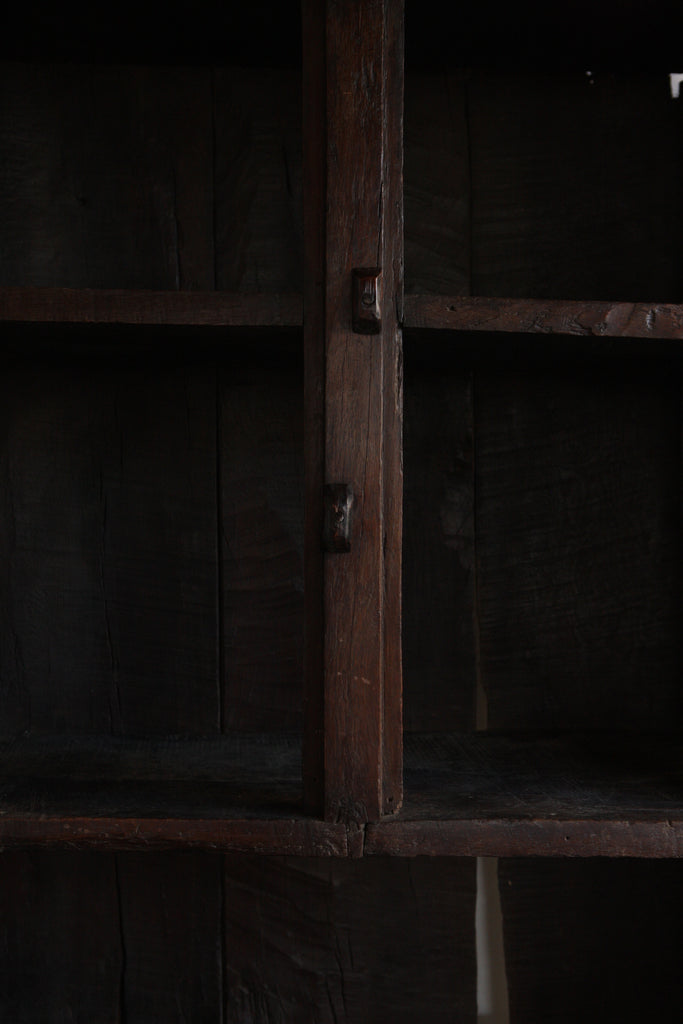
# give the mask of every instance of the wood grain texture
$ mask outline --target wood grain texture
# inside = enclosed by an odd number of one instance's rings
[[[220,1021],[222,975],[220,961],[222,930],[221,926],[220,881],[221,859],[217,854],[174,852],[160,855],[130,853],[116,858],[116,873],[119,904],[118,920],[123,961],[121,977],[122,1014],[127,1022],[139,1024],[155,1019],[180,1024],[193,1020]]]
[[[590,75],[583,71],[545,75],[473,72],[468,84],[472,186],[472,294],[517,297],[676,302],[680,300],[680,265],[677,254],[682,212],[680,197],[681,156],[680,107],[670,100],[668,75]]]
[[[204,366],[167,366],[161,369],[141,358],[113,367],[93,356],[59,364],[32,358],[28,350],[3,376],[2,459],[4,581],[2,589],[3,633],[10,641],[2,645],[2,695],[4,730],[99,732],[209,732],[218,727],[215,566],[216,561],[215,382]]]
[[[379,858],[368,861],[337,861],[238,859],[226,858],[226,1020],[233,1024],[283,1024],[287,1021],[315,1024],[377,1024],[384,1021],[411,1022],[424,1016],[426,1006],[430,1021],[476,1020],[474,944],[474,862],[389,860]]]
[[[448,296],[408,295],[405,300],[405,327],[437,330],[499,332],[506,334],[539,334],[547,336],[549,348],[553,346],[553,336],[564,335],[585,338],[632,338],[681,340],[683,336],[683,306],[643,303],[517,299]]]
[[[302,373],[300,359],[272,358],[265,364],[257,357],[224,364],[219,377],[220,512],[222,728],[244,730],[302,730],[303,638],[303,416]]]
[[[0,219],[3,239],[0,278],[3,284],[168,289],[214,288],[211,84],[208,70],[156,69],[62,65],[10,64],[1,67],[3,103],[0,109],[0,131],[4,156],[0,178]]]
[[[364,852],[398,856],[443,855],[450,851],[457,856],[672,857],[680,854],[683,829],[681,806],[681,739],[673,735],[605,732],[537,734],[513,731],[508,734],[414,734],[406,736],[406,800],[397,818],[367,825]]]
[[[382,742],[384,708],[400,700],[399,627],[400,507],[401,479],[394,446],[400,433],[400,351],[395,294],[400,290],[401,236],[394,227],[401,222],[401,179],[396,170],[401,128],[399,110],[390,99],[400,87],[400,71],[386,72],[392,62],[400,62],[400,4],[329,4],[326,28],[327,94],[326,288],[325,481],[349,483],[356,497],[355,533],[350,554],[325,556],[325,641],[326,815],[333,819],[378,817],[391,797],[393,807],[400,805],[400,778],[383,779],[385,765]],[[382,333],[370,336],[353,334],[351,323],[351,270],[371,266],[382,267]],[[388,667],[385,644],[395,644]],[[395,749],[386,764],[396,762]]]
[[[223,292],[183,292],[99,289],[4,287],[0,289],[0,320],[24,323],[95,324],[163,326],[252,327],[300,327],[303,319],[301,297],[295,294],[251,295]]]
[[[121,857],[81,852],[3,853],[0,877],[0,905],[2,909],[2,965],[0,969],[0,1014],[7,1020],[56,1024],[121,1021],[142,1022],[160,1018],[172,1022],[220,1019],[220,904],[215,891],[220,861],[216,855],[169,854]],[[20,903],[20,915],[13,908]]]
[[[621,1020],[630,1022],[671,1017],[681,1000],[680,948],[681,944],[682,864],[678,861],[650,863],[595,861],[556,862],[541,860],[502,861],[499,866],[511,1023],[515,1024],[535,1019],[555,1022]]]
[[[400,326],[403,316],[404,266],[403,158],[404,56],[404,4],[394,2],[387,5],[385,31],[383,173],[384,179],[381,190],[384,217],[383,232],[384,296],[380,306],[385,328],[384,352],[382,477],[383,497],[383,629],[384,651],[382,706],[382,811],[387,814],[394,813],[400,808],[403,797],[403,737],[402,685],[403,679],[402,610],[403,462],[403,350]]]
[[[40,815],[73,817],[194,818],[199,819],[300,818],[301,752],[298,734],[232,733],[211,737],[166,736],[153,738],[88,735],[21,736],[0,743],[0,806],[4,814],[34,818]]]
[[[122,977],[125,961],[118,921],[119,913],[114,856],[83,854],[54,855],[43,852],[5,852],[0,859],[0,911],[2,918],[0,937],[0,1016],[6,1020],[52,1024],[79,1023],[108,1024],[125,1010],[122,1004]]]
[[[477,521],[480,580],[481,665],[489,704],[489,722],[492,728],[670,728],[680,715],[679,658],[679,493],[679,399],[677,374],[666,367],[589,362],[579,366],[565,365],[561,374],[542,367],[484,373],[477,377]]]
[[[216,286],[225,290],[247,292],[302,291],[302,253],[301,78],[295,71],[234,68],[220,68],[212,72],[215,131],[215,214]]]
[[[438,74],[408,73],[405,91],[405,231],[406,303],[416,293],[462,295],[470,294],[471,193],[469,159],[469,134],[466,78],[461,74],[452,72]]]
[[[444,370],[443,366],[433,366],[418,344],[406,342],[406,356],[404,471],[405,475],[404,548],[404,727],[406,731],[464,730],[474,726],[476,678],[474,622],[475,594],[473,381],[471,371]]]
[[[302,742],[304,807],[311,813],[323,816],[325,803],[324,674],[324,565],[322,543],[324,515],[322,498],[325,480],[325,353],[326,293],[325,266],[326,238],[326,98],[325,8],[316,0],[302,0],[303,73],[303,187],[306,200],[303,204],[304,255],[304,425],[306,442],[304,449],[304,722]]]

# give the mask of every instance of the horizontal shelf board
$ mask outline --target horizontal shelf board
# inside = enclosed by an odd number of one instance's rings
[[[181,819],[289,819],[301,817],[301,741],[297,735],[230,734],[223,736],[194,738],[174,737],[134,738],[111,736],[28,736],[0,741],[0,822],[19,817]]]
[[[0,292],[0,321],[23,323],[97,324],[234,327],[301,327],[303,320],[302,296],[295,294],[256,294],[197,291],[161,291],[111,290],[23,287],[1,287]]]
[[[563,335],[582,337],[628,338],[680,340],[683,336],[683,305],[593,301],[573,301],[418,295],[405,295],[404,306],[404,327],[410,328],[458,331],[473,331],[528,334]]]
[[[679,858],[683,856],[683,821],[632,822],[628,821],[557,821],[549,819],[522,821],[511,818],[481,820],[412,822],[408,821],[385,821],[367,826],[363,855],[395,856],[520,857],[582,857]]]
[[[68,849],[142,850],[192,848],[237,853],[300,856],[348,856],[347,830],[345,826],[304,818],[284,820],[169,818],[105,817],[42,815],[36,816],[7,814],[0,816],[0,847],[6,848],[45,847]]]
[[[625,856],[675,857],[683,854],[683,740],[680,736],[602,733],[536,735],[477,733],[466,735],[406,735],[405,740],[405,802],[398,816],[368,827],[364,852],[373,854],[416,855],[520,856],[524,855]]]

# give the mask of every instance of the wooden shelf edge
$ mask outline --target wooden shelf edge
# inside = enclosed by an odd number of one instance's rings
[[[153,326],[278,327],[301,327],[303,322],[303,301],[299,294],[247,294],[223,292],[179,291],[112,290],[27,287],[1,287],[0,292],[0,322],[82,324],[108,324]]]
[[[584,337],[639,338],[683,340],[683,305],[574,300],[574,301],[419,295],[413,294],[404,298],[404,327],[439,330],[561,335]]]
[[[348,855],[347,828],[343,825],[314,820],[251,820],[76,817],[5,815],[0,818],[0,849],[28,848],[124,850],[199,849],[236,853],[271,855],[344,857]]]
[[[419,856],[497,857],[587,857],[678,858],[683,856],[683,821],[567,820],[522,820],[512,819],[399,822],[382,822],[368,825],[365,838],[364,855],[412,857]]]
[[[683,821],[643,821],[525,820],[513,819],[400,822],[384,821],[367,824],[364,830],[350,829],[345,825],[315,820],[249,820],[52,817],[4,816],[0,821],[0,849],[44,848],[70,850],[211,850],[225,853],[338,858],[373,856],[411,858],[419,856],[458,857],[541,857],[675,859],[683,857]]]

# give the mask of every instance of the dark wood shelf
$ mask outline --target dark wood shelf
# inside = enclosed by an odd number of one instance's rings
[[[105,289],[80,289],[37,287],[1,287],[0,292],[0,321],[17,323],[167,326],[286,328],[303,326],[302,297],[295,294],[240,293],[202,291],[160,291]]]
[[[0,747],[0,844],[4,846],[41,845],[118,848],[181,847],[218,848],[231,851],[310,855],[346,855],[346,828],[307,818],[301,808],[301,746],[299,737],[289,735],[233,734],[219,737],[190,738],[176,737],[134,739],[110,736],[28,736],[5,740]]]
[[[557,335],[591,338],[619,338],[677,340],[683,339],[683,305],[671,304],[596,301],[572,301],[420,295],[405,295],[404,306],[404,327],[445,331]]]
[[[488,856],[586,856],[677,857],[683,852],[683,740],[682,736],[598,733],[532,735],[528,734],[408,735],[405,739],[405,799],[403,809],[395,818],[368,825],[364,853],[407,856],[423,855]]]

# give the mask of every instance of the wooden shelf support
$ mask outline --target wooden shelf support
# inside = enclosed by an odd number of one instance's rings
[[[305,191],[310,205],[305,226],[308,281],[305,302],[306,401],[309,445],[307,553],[309,702],[314,705],[322,671],[324,743],[320,736],[305,747],[305,775],[319,780],[310,791],[328,820],[365,821],[397,808],[401,802],[401,664],[400,649],[401,471],[401,347],[398,298],[402,280],[402,3],[357,0],[343,4],[329,1],[323,11],[313,2],[303,4],[308,67],[304,68]],[[354,536],[347,554],[320,553],[320,524],[323,485],[345,480],[355,495]],[[371,333],[356,332],[352,310],[353,271],[371,266],[382,279]],[[315,634],[322,619],[324,640],[316,647]]]

